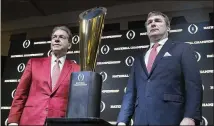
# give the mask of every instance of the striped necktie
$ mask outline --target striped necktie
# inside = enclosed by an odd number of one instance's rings
[[[55,86],[60,75],[60,65],[59,67],[60,60],[58,59],[54,61],[56,62],[56,63],[53,68],[52,73],[52,90],[53,90]]]
[[[157,48],[160,44],[159,43],[155,43],[153,46],[149,56],[147,67],[147,71],[150,73],[152,66],[157,55]]]

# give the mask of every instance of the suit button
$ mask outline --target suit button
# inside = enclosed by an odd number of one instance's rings
[[[149,80],[146,82],[150,82],[150,78]]]

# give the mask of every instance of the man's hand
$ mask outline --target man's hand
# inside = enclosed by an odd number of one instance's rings
[[[195,126],[195,123],[193,119],[189,118],[183,118],[183,119],[180,124],[181,125],[187,126],[188,125]]]
[[[18,123],[9,123],[8,126],[18,126]]]

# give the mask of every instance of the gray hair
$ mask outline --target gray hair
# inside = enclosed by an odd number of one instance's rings
[[[57,26],[53,28],[51,36],[52,35],[58,30],[61,30],[65,31],[68,35],[68,39],[71,44],[72,38],[72,34],[70,30],[67,26]]]

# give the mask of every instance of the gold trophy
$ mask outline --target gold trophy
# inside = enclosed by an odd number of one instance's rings
[[[80,21],[79,35],[80,37],[80,61],[81,71],[94,71],[96,65],[96,61],[99,47],[101,40],[102,31],[104,27],[104,21],[106,13],[106,8],[101,7],[99,8],[93,8],[84,12],[79,15]]]
[[[99,118],[100,114],[101,93],[102,83],[102,76],[99,74],[95,72],[96,61],[99,47],[101,41],[102,31],[104,27],[104,20],[106,15],[107,9],[103,7],[97,7],[85,11],[80,14],[79,17],[80,18],[79,25],[79,31],[80,43],[79,47],[80,51],[80,55],[79,59],[80,61],[81,71],[72,73],[71,78],[70,88],[67,111],[67,117],[72,118],[83,118],[94,117]]]

